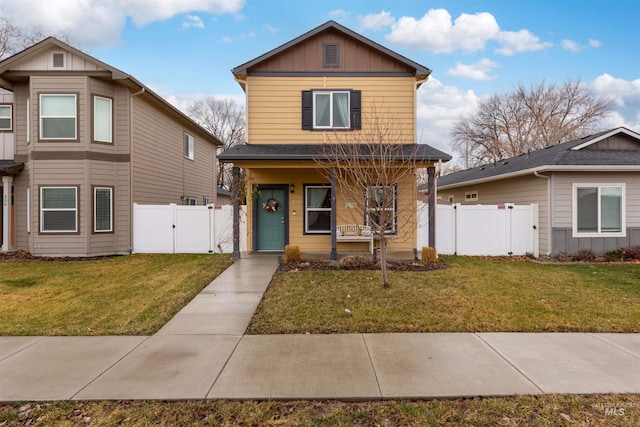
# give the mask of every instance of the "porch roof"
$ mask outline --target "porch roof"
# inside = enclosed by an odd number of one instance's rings
[[[0,160],[0,175],[12,175],[16,174],[21,171],[24,167],[24,163],[20,162],[16,162],[12,160]]]
[[[237,145],[224,152],[219,154],[218,158],[224,162],[243,161],[267,161],[271,160],[278,161],[288,160],[293,161],[311,161],[322,157],[323,150],[328,144],[248,144],[244,145]],[[446,161],[451,160],[451,156],[426,144],[401,144],[398,153],[403,158],[413,157],[417,162],[435,162],[441,160]],[[370,146],[366,144],[359,144],[358,146],[360,155],[363,160],[368,159],[372,157]]]

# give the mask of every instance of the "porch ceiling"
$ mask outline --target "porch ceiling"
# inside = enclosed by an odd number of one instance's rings
[[[14,175],[21,171],[24,167],[24,163],[18,162],[11,160],[0,160],[0,176],[9,175]]]

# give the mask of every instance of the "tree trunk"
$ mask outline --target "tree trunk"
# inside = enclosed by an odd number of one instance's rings
[[[388,275],[386,259],[386,237],[383,232],[380,239],[380,256],[379,260],[381,268],[381,272],[383,285],[384,288],[389,288],[390,284],[388,279]]]

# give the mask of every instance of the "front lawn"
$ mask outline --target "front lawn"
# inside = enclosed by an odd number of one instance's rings
[[[0,262],[0,335],[147,335],[155,333],[178,311],[218,275],[231,264],[216,255],[145,255],[139,254],[93,260],[63,261],[22,260],[4,260]]]
[[[426,332],[496,332],[500,331],[537,332],[640,332],[640,264],[543,265],[530,262],[466,257],[443,257],[448,269],[425,272],[390,271],[391,288],[381,287],[379,271],[305,271],[283,272],[276,274],[247,331],[251,334]]]

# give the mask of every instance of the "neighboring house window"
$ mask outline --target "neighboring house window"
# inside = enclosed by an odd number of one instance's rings
[[[323,67],[328,68],[332,68],[339,67],[339,44],[335,43],[323,43]]]
[[[361,129],[361,91],[345,90],[324,90],[302,91],[302,130],[332,130]]]
[[[192,206],[197,205],[197,200],[196,198],[188,197],[183,197],[182,200],[182,204],[185,206]]]
[[[77,103],[75,94],[40,94],[40,139],[63,140],[73,140],[77,139]]]
[[[449,195],[448,198],[448,202],[451,203],[455,203],[455,197],[453,195]]]
[[[478,192],[476,191],[472,191],[474,192],[466,192],[465,195],[465,201],[467,202],[474,201],[478,201],[479,199]]]
[[[397,214],[396,185],[381,186],[368,186],[366,190],[366,216],[365,220],[366,224],[376,231],[383,227],[386,234],[395,234],[397,230],[396,224]]]
[[[594,184],[573,184],[573,237],[594,237],[613,236],[620,237],[626,235],[625,212],[625,184],[602,185]]]
[[[59,233],[74,232],[78,232],[78,212],[77,187],[40,187],[40,232],[44,233],[51,232]]]
[[[109,187],[94,187],[94,192],[93,196],[94,200],[94,233],[107,232],[113,232],[113,189]]]
[[[184,136],[184,157],[193,160],[194,158],[194,138],[192,135],[185,133]]]
[[[112,99],[96,96],[93,97],[94,103],[93,119],[94,123],[94,141],[99,142],[104,142],[109,143],[113,142],[112,135],[113,124],[112,117]]]
[[[309,185],[305,187],[305,233],[331,233],[331,187],[328,185]]]
[[[210,204],[210,198],[205,196],[203,198],[203,203],[205,206]]]
[[[12,105],[0,105],[0,131],[12,131]]]

